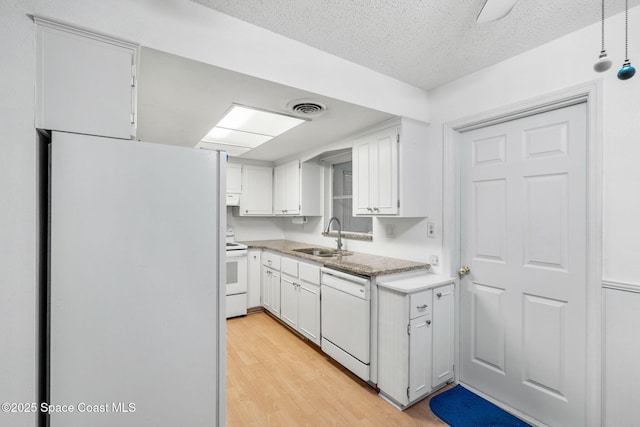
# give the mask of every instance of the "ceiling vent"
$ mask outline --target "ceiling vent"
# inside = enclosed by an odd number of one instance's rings
[[[325,105],[314,100],[309,100],[301,99],[299,100],[295,100],[287,104],[287,109],[295,114],[299,116],[310,117],[317,116],[326,111],[326,107]]]

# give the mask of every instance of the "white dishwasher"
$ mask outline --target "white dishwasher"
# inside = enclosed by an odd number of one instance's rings
[[[322,337],[321,346],[323,351],[359,377],[368,382],[370,377],[370,279],[327,268],[322,268],[321,291],[321,317],[322,321],[321,332]]]

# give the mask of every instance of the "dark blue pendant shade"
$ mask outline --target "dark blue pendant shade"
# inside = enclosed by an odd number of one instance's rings
[[[618,72],[617,75],[618,79],[623,80],[627,80],[631,78],[635,75],[636,69],[631,64],[629,60],[627,59],[624,63],[622,67]]]

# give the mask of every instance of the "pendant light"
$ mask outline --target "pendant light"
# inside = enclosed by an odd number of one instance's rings
[[[618,71],[617,76],[620,80],[625,80],[629,79],[635,75],[636,69],[632,66],[628,57],[628,0],[625,0],[625,60],[623,64],[621,69]]]
[[[607,70],[612,66],[612,62],[607,56],[606,49],[605,51],[604,37],[605,15],[605,11],[604,0],[601,1],[602,5],[601,26],[602,24],[601,31],[601,50],[598,61],[594,65],[594,70],[597,72],[603,72]]]

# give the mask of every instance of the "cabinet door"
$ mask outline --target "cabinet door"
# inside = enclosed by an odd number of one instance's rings
[[[298,324],[299,332],[317,345],[320,345],[320,287],[301,280],[299,287]]]
[[[298,329],[298,286],[292,277],[286,275],[282,275],[281,282],[281,319],[295,329]]]
[[[370,167],[372,172],[371,181],[371,206],[375,214],[396,214],[398,211],[398,143],[397,138],[398,134],[396,128],[391,128],[376,134],[372,143],[374,147],[371,159],[376,163]]]
[[[274,214],[279,215],[296,215],[300,213],[300,164],[298,160],[274,168],[274,203],[273,201]]]
[[[257,307],[261,305],[261,276],[262,278],[261,269],[261,250],[257,249],[250,249],[248,252],[248,286],[247,293],[248,307]]]
[[[37,69],[36,88],[36,127],[44,129],[128,139],[135,134],[135,67],[136,45],[35,17],[36,27],[36,65]]]
[[[285,203],[285,210],[287,215],[295,215],[300,214],[301,203],[300,196],[300,164],[298,160],[285,165],[286,192]]]
[[[270,283],[272,271],[266,267],[262,267],[262,290],[261,294],[263,307],[271,311],[272,301],[271,285]]]
[[[435,386],[442,384],[453,378],[454,350],[454,285],[450,284],[433,290],[433,363],[432,384]]]
[[[353,183],[354,215],[393,215],[398,213],[398,130],[395,126],[365,137],[355,142],[353,149]]]
[[[431,315],[425,315],[412,320],[410,322],[409,355],[409,400],[412,401],[431,391],[431,344],[432,340]]]
[[[370,198],[371,176],[371,146],[367,139],[357,140],[354,145],[352,157],[353,179],[353,185],[352,189],[353,195],[353,211],[354,215],[363,215],[372,214],[372,207]]]
[[[274,168],[273,195],[273,213],[276,215],[284,215],[286,207],[286,170],[284,166],[279,166]]]
[[[281,290],[280,275],[278,272],[272,271],[269,277],[270,289],[271,308],[270,311],[277,316],[280,317],[281,303]]]
[[[235,163],[227,163],[226,168],[227,172],[226,176],[227,180],[226,185],[226,192],[238,194],[242,192],[242,165]]]
[[[269,216],[273,214],[272,205],[272,197],[273,169],[269,167],[244,165],[242,176],[242,187],[243,191],[240,198],[240,215],[246,215]]]

